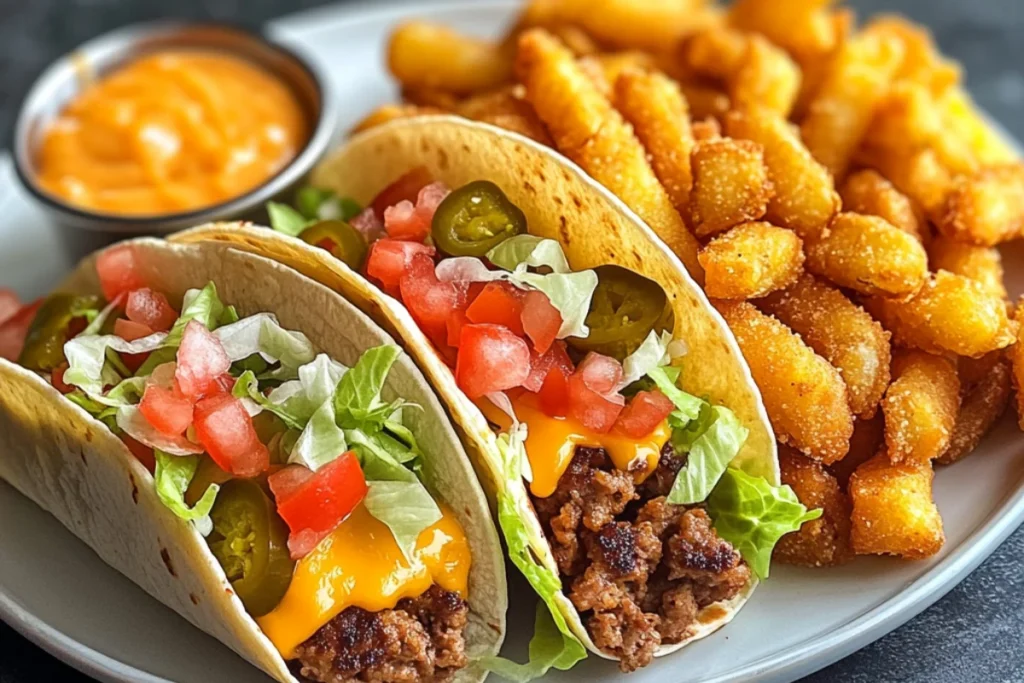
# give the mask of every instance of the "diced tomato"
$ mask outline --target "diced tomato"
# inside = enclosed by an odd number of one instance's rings
[[[129,293],[127,298],[126,311],[127,318],[133,322],[145,325],[154,331],[169,331],[178,317],[178,312],[173,309],[164,295],[147,288],[140,288]]]
[[[96,263],[96,268],[103,294],[108,301],[112,301],[119,295],[141,288],[145,284],[138,270],[134,248],[130,245],[120,245],[108,249],[99,254]]]
[[[539,353],[545,353],[555,340],[563,321],[560,312],[551,303],[547,295],[537,290],[533,290],[526,293],[523,302],[521,317],[523,329],[526,335],[533,343],[534,349]]]
[[[407,172],[382,190],[372,201],[370,205],[377,216],[383,216],[386,209],[396,205],[403,201],[415,202],[420,190],[433,181],[432,177],[428,169],[422,165]]]
[[[527,379],[530,371],[530,355],[529,348],[525,341],[502,326],[490,324],[470,324],[462,327],[456,370],[456,379],[459,387],[473,400],[490,392],[501,391],[519,386]]]
[[[119,437],[131,453],[135,457],[152,473],[155,471],[155,457],[153,449],[137,441],[127,434],[123,433]]]
[[[219,393],[196,402],[193,412],[193,425],[198,441],[221,469],[243,478],[254,477],[267,470],[270,464],[268,448],[259,439],[250,417],[239,399],[227,393]]]
[[[411,241],[422,242],[430,233],[432,220],[437,207],[448,193],[448,188],[442,183],[436,182],[425,186],[419,191],[415,204],[411,201],[404,200],[384,210],[384,222],[385,230],[391,238]]]
[[[615,385],[622,379],[622,367],[615,359],[592,352],[582,361],[568,381],[569,401],[569,413],[583,425],[598,432],[607,432],[612,428],[625,403],[624,396],[614,391]]]
[[[353,218],[349,223],[353,227],[362,234],[368,244],[372,244],[384,235],[384,227],[381,219],[372,207],[368,207]]]
[[[40,299],[21,308],[0,325],[0,358],[10,361],[16,362],[21,353],[28,330],[38,310],[44,301]]]
[[[450,192],[449,188],[442,182],[436,181],[423,187],[418,193],[416,203],[417,211],[421,213],[428,222],[432,221],[433,216],[437,208]]]
[[[566,376],[571,375],[574,369],[572,362],[568,355],[565,342],[560,341],[552,345],[545,353],[531,352],[531,367],[529,375],[522,386],[529,391],[538,393],[549,372],[557,371]]]
[[[472,323],[502,325],[518,336],[523,336],[522,312],[525,292],[520,290],[510,283],[503,281],[488,282],[466,311],[466,316]]]
[[[215,378],[214,384],[215,386],[214,391],[221,392],[226,392],[230,393],[233,389],[235,384],[235,378],[228,373],[224,373]]]
[[[541,410],[550,417],[566,417],[569,413],[569,373],[556,369],[549,372],[545,378],[538,394]]]
[[[327,251],[332,251],[335,246],[335,242],[329,238],[325,238],[316,243],[315,247],[316,246]]]
[[[175,376],[181,391],[187,397],[196,399],[217,389],[216,381],[219,376],[229,371],[231,363],[220,342],[202,323],[192,319],[186,326],[177,355],[177,365]]]
[[[403,275],[409,268],[414,256],[421,255],[432,257],[435,253],[435,249],[429,246],[412,242],[382,238],[372,244],[370,248],[366,264],[366,272],[368,276],[379,282],[387,293],[397,298],[400,294],[400,282]]]
[[[154,385],[148,385],[139,405],[139,409],[148,422],[158,431],[166,435],[175,436],[182,434],[192,422],[193,414],[193,404],[189,399],[171,390]]]
[[[620,414],[615,424],[615,430],[636,439],[645,437],[667,418],[674,408],[672,401],[658,390],[652,391],[639,391]]]
[[[21,307],[20,301],[17,295],[10,289],[0,289],[0,325],[15,314]]]
[[[469,324],[469,321],[464,310],[455,309],[446,321],[447,339],[447,344],[453,347],[457,347],[460,341],[461,332],[464,325]]]
[[[76,387],[65,383],[63,379],[64,374],[69,368],[69,364],[64,362],[53,369],[51,373],[51,385],[61,393],[64,394],[68,394],[74,391]]]
[[[143,364],[147,361],[150,356],[150,352],[143,352],[145,353],[133,354],[129,354],[123,353],[118,355],[122,362],[132,373],[136,373]]]
[[[129,342],[138,340],[154,333],[154,330],[142,323],[133,321],[125,318],[118,318],[114,324],[113,331],[115,335]]]
[[[425,255],[415,255],[400,281],[401,300],[419,326],[435,343],[447,344],[447,323],[454,311],[461,308],[464,300],[465,290],[454,282],[441,281],[437,278],[432,259]]]
[[[278,513],[288,526],[291,532],[288,544],[293,559],[299,559],[311,551],[345,519],[366,496],[368,488],[357,458],[353,452],[346,452],[314,473],[304,467],[297,465],[285,468],[269,477],[268,482],[277,504]]]

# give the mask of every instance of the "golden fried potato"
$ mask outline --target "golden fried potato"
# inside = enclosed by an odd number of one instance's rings
[[[418,87],[403,87],[402,92],[402,99],[404,103],[424,107],[436,109],[443,112],[450,112],[455,110],[461,97],[449,91],[436,88]]]
[[[948,89],[939,101],[941,115],[946,129],[967,143],[982,166],[998,165],[1011,163],[1021,160],[1013,147],[978,109],[969,94],[960,87],[953,87]]]
[[[890,37],[898,40],[902,43],[904,56],[896,79],[923,85],[938,96],[960,81],[960,69],[957,64],[942,57],[927,29],[900,16],[882,14],[873,18],[863,29],[864,34]]]
[[[929,245],[928,249],[930,270],[934,271],[945,270],[974,280],[980,283],[987,292],[1004,299],[1008,297],[1003,280],[1004,275],[1000,253],[995,248],[972,245],[952,240],[939,234]]]
[[[819,238],[806,241],[807,269],[825,277],[837,284],[865,294],[906,295],[916,291],[925,281],[928,271],[927,253],[915,238],[879,217],[843,211],[834,217],[828,229]]]
[[[838,40],[837,27],[830,14],[829,7],[835,0],[737,0],[731,5],[727,19],[729,24],[744,30],[763,34],[766,38],[795,56],[802,62],[831,52]]]
[[[840,460],[847,452],[853,428],[853,419],[848,404],[846,387],[837,371],[776,318],[762,313],[749,303],[712,300],[734,334],[762,394],[766,409],[779,440],[826,464]]]
[[[691,122],[691,131],[695,141],[700,142],[721,138],[721,127],[716,118],[708,117],[703,119]]]
[[[836,288],[810,275],[804,275],[796,283],[782,291],[773,293],[759,302],[760,308],[776,317],[798,334],[813,350],[831,363],[840,373],[847,387],[850,407],[855,415],[866,419],[874,415],[890,380],[890,334],[864,310],[852,302]]]
[[[578,60],[579,66],[594,82],[604,95],[610,99],[614,98],[614,85],[625,71],[639,71],[644,72],[657,70],[657,62],[649,53],[634,51],[624,51],[612,53],[603,53],[587,56]]]
[[[1024,344],[1019,337],[1008,353],[1012,366],[1013,384],[1015,392],[1019,426],[1024,431]],[[1017,304],[1014,314],[1015,322],[1020,326],[1024,326],[1024,298]]]
[[[584,30],[577,25],[569,24],[554,24],[546,27],[548,31],[558,39],[578,57],[595,55],[601,52],[601,46]]]
[[[892,368],[893,380],[882,401],[882,409],[885,419],[885,439],[889,457],[894,464],[908,464],[926,465],[946,451],[960,407],[960,384],[955,364],[947,358],[913,350],[899,352],[893,357]]]
[[[800,121],[806,114],[810,103],[822,85],[841,49],[850,38],[856,23],[856,18],[852,9],[842,8],[831,13],[831,19],[835,41],[831,48],[820,52],[809,58],[800,58],[798,62],[802,72],[801,85],[791,116],[793,120]]]
[[[1015,341],[1018,325],[1007,317],[1006,305],[1003,300],[990,294],[976,281],[945,271],[940,271],[932,276],[917,293],[905,301],[880,297],[870,297],[864,300],[865,307],[893,334],[893,340],[898,346],[919,349],[938,354],[947,352],[976,358],[995,350],[1005,348]]]
[[[992,246],[1008,240],[1024,236],[1024,163],[1015,163],[985,168],[974,175],[956,179],[936,223],[941,233],[955,240],[983,246]]]
[[[442,114],[441,110],[409,104],[386,104],[374,110],[358,122],[351,131],[352,135],[384,124],[397,119],[433,114]]]
[[[839,208],[840,202],[827,169],[817,162],[802,143],[798,133],[785,119],[766,109],[753,108],[745,111],[732,111],[726,117],[726,133],[731,137],[754,141],[762,146],[770,180],[774,184],[775,195],[768,207],[768,218],[772,223],[792,229],[804,240],[816,237],[824,231]]]
[[[702,78],[726,81],[740,69],[747,47],[748,35],[725,27],[709,27],[686,38],[681,45],[679,55],[686,73]]]
[[[933,555],[940,550],[945,541],[940,514],[932,499],[932,485],[934,474],[930,466],[910,465],[893,465],[884,451],[857,468],[849,481],[849,493],[852,505],[852,521],[851,540],[856,554],[888,554],[910,559],[920,559]]]
[[[636,134],[646,149],[655,172],[679,212],[686,213],[692,181],[690,155],[695,143],[691,131],[687,104],[676,84],[664,74],[627,70],[621,74],[615,84],[615,101],[619,110],[633,127]]]
[[[815,96],[808,105],[806,114],[801,123],[801,133],[803,141],[814,157],[838,179],[844,176],[855,152],[873,119],[876,105],[881,100],[901,61],[903,48],[898,41],[879,36],[861,35],[846,42],[840,49],[823,79]]]
[[[791,284],[801,275],[804,258],[801,239],[791,231],[762,222],[742,223],[712,240],[701,252],[698,257],[705,272],[705,289],[709,297],[724,299],[748,299],[760,297]]]
[[[524,94],[520,86],[511,86],[494,91],[473,95],[458,103],[454,111],[463,117],[491,124],[518,133],[549,146],[553,144],[549,134],[531,106],[524,98]]]
[[[743,222],[754,221],[764,216],[774,192],[761,146],[751,141],[722,138],[699,143],[694,147],[691,158],[693,179],[689,205],[690,222],[697,236],[704,237],[721,232]]]
[[[988,373],[972,386],[967,387],[961,369],[961,384],[965,392],[959,412],[947,448],[936,461],[943,464],[951,464],[971,453],[1006,410],[1011,392],[1011,369],[1006,359],[1002,359],[990,367]]]
[[[950,172],[940,164],[933,149],[921,149],[910,153],[894,152],[877,149],[865,149],[859,155],[859,160],[865,165],[878,170],[886,178],[902,193],[922,207],[929,216],[935,216],[942,210],[946,195],[952,184]]]
[[[930,239],[930,234],[923,217],[908,197],[900,192],[886,179],[876,171],[871,169],[864,169],[849,175],[840,190],[844,210],[862,214],[878,216],[904,231],[918,238],[919,242],[927,245]]]
[[[520,36],[515,69],[526,90],[526,97],[547,127],[559,150],[582,167],[591,176],[615,194],[641,217],[679,257],[690,272],[700,282],[703,278],[697,258],[698,245],[647,160],[645,151],[630,127],[578,65],[571,52],[544,30],[532,29]]]
[[[856,419],[854,427],[854,431],[850,441],[850,450],[844,458],[830,465],[829,469],[835,476],[842,490],[849,492],[848,484],[853,473],[860,465],[869,460],[877,454],[884,443],[884,418],[880,413],[869,419]]]
[[[712,118],[719,121],[732,107],[729,97],[724,91],[704,83],[698,83],[684,80],[679,82],[679,86],[689,105],[690,113],[693,120]]]
[[[445,26],[419,21],[413,21],[400,26],[392,33],[387,50],[388,67],[395,78],[406,87],[435,88],[459,94],[467,94],[496,87],[508,82],[513,76],[511,54],[498,44],[463,35]]]
[[[845,563],[854,557],[850,544],[851,508],[849,497],[841,490],[835,477],[819,462],[802,455],[785,446],[780,446],[779,457],[782,483],[790,486],[807,509],[821,508],[823,515],[817,519],[803,524],[798,531],[789,533],[780,539],[773,552],[773,559],[785,564],[814,567],[835,566]]]

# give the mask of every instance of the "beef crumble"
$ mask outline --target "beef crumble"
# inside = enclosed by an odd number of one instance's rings
[[[712,603],[732,598],[749,582],[750,570],[730,544],[717,535],[704,508],[671,505],[666,498],[685,459],[666,443],[655,471],[640,486],[634,486],[632,474],[615,469],[604,449],[579,447],[551,497],[532,499],[573,603],[582,615],[596,646],[620,658],[620,668],[626,672],[648,665],[659,645],[678,642],[692,634],[700,610]]]
[[[394,609],[372,612],[356,607],[349,607],[325,625],[296,649],[301,678],[322,683],[443,683],[450,680],[457,670],[468,664],[463,633],[467,622],[468,606],[459,595],[434,585],[419,597],[401,600]]]

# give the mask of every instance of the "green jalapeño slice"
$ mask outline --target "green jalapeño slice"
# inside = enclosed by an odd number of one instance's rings
[[[300,235],[300,239],[314,246],[320,246],[329,250],[334,257],[342,261],[354,270],[358,270],[362,265],[368,250],[367,242],[358,231],[346,222],[339,220],[322,220],[305,229]]]
[[[431,235],[436,246],[442,253],[452,256],[483,257],[489,250],[509,237],[526,233],[526,218],[522,211],[509,200],[498,186],[488,181],[475,181],[451,192],[439,205],[432,220]]]
[[[40,371],[51,371],[65,361],[63,349],[64,345],[72,336],[72,323],[81,318],[82,324],[78,331],[85,328],[84,311],[97,309],[101,304],[99,297],[93,296],[79,296],[63,293],[59,293],[48,297],[38,311],[28,330],[24,347],[18,361],[24,367]]]

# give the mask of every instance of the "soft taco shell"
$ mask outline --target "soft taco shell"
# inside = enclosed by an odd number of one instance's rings
[[[166,509],[156,496],[151,475],[104,425],[63,397],[37,375],[11,363],[0,361],[0,476],[53,515],[113,567],[194,624],[279,681],[297,683],[279,654],[244,608],[199,532]],[[284,328],[303,331],[318,350],[351,367],[365,349],[394,341],[359,310],[336,293],[272,261],[220,245],[173,245],[152,238],[133,241],[147,283],[178,305],[185,291],[214,281],[223,300],[236,306],[242,316],[263,312],[275,312]],[[469,583],[470,620],[465,633],[469,657],[496,655],[504,637],[507,598],[504,562],[498,536],[489,518],[486,499],[440,402],[410,358],[404,355],[393,366],[383,392],[387,400],[400,396],[423,407],[423,411],[409,411],[408,421],[425,453],[423,476],[433,494],[452,508],[470,541],[474,556]],[[61,285],[61,292],[100,293],[92,257],[88,259]],[[465,683],[482,680],[483,673],[467,667],[455,679]]]
[[[611,263],[623,266],[661,284],[675,310],[674,338],[684,340],[689,350],[683,361],[682,385],[690,392],[731,408],[751,433],[733,463],[778,485],[779,479],[775,441],[760,396],[732,334],[678,259],[632,211],[572,163],[529,139],[492,126],[449,116],[433,116],[400,120],[374,128],[351,139],[313,172],[312,185],[330,189],[365,205],[382,189],[411,168],[425,165],[435,178],[454,188],[481,178],[495,182],[527,216],[530,234],[559,241],[575,271]],[[499,496],[510,486],[524,486],[522,482],[504,481],[495,436],[481,412],[457,387],[453,375],[404,307],[325,251],[267,229],[247,224],[209,224],[171,237],[172,242],[220,241],[275,259],[340,292],[406,344],[433,381],[465,435],[467,448],[490,495]],[[700,626],[691,639],[659,649],[660,656],[706,636],[729,621],[752,591],[754,582],[730,603],[710,605],[698,618]],[[532,515],[532,549],[539,560],[557,574],[557,566],[536,517]],[[577,635],[594,652],[606,656],[594,647],[575,609],[563,593],[561,607]]]

